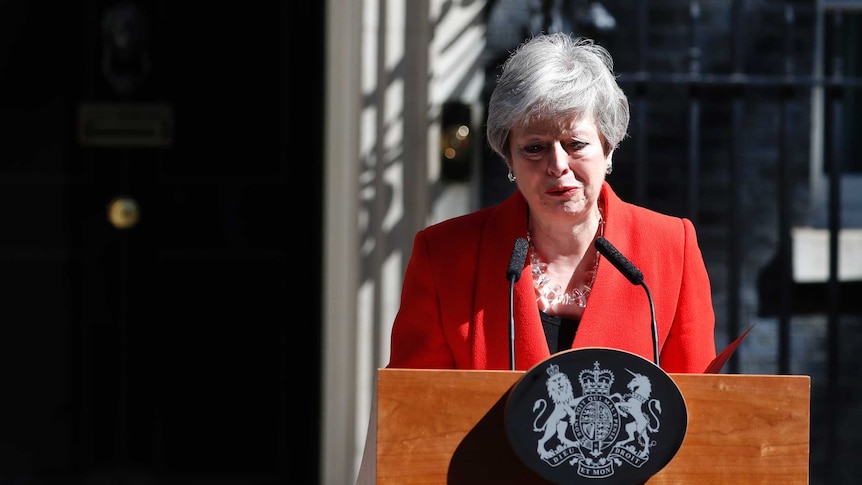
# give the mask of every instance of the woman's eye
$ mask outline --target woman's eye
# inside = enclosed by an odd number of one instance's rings
[[[544,148],[542,145],[534,144],[533,145],[529,145],[525,146],[524,151],[529,154],[536,154],[542,152]]]

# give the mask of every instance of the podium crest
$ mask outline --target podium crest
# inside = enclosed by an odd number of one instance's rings
[[[640,484],[666,465],[681,446],[687,423],[686,407],[680,392],[669,376],[652,363],[634,354],[612,349],[591,348],[574,350],[556,354],[527,372],[516,384],[507,402],[506,415],[506,429],[510,442],[518,455],[532,470],[558,484],[589,483]],[[579,390],[575,389],[570,376],[576,376]]]

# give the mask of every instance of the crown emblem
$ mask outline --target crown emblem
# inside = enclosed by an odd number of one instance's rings
[[[614,381],[613,373],[607,370],[602,370],[598,361],[595,361],[593,370],[584,369],[580,373],[578,377],[584,395],[599,395],[608,396],[612,385]]]
[[[546,370],[547,374],[551,377],[552,377],[559,373],[559,366],[556,364],[550,364]]]

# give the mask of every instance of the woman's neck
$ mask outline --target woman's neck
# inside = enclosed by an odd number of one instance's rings
[[[536,225],[528,224],[527,238],[529,243],[530,257],[534,287],[536,292],[539,309],[553,315],[569,318],[580,318],[592,288],[598,263],[598,252],[592,249],[594,240],[599,236],[603,236],[604,222],[601,211],[596,214],[575,225],[562,229],[536,221]],[[540,231],[534,234],[536,228]]]
[[[567,258],[574,258],[579,261],[584,253],[593,246],[594,241],[598,234],[600,227],[604,222],[600,211],[596,208],[590,214],[580,220],[567,223],[559,220],[543,220],[534,216],[528,217],[528,230],[535,248],[547,259]]]

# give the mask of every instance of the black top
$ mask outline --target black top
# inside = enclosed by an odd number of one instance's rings
[[[570,349],[572,344],[579,324],[579,320],[573,319],[566,319],[540,311],[540,315],[544,331],[549,348],[551,354]]]

